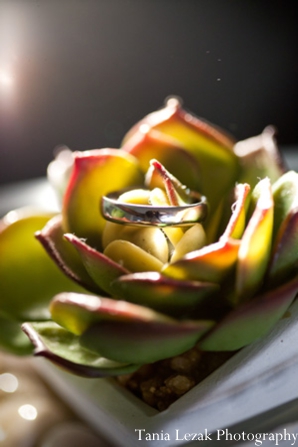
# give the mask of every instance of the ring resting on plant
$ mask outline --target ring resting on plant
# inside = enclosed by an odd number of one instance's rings
[[[63,199],[60,214],[54,216],[34,211],[17,211],[3,219],[0,235],[0,276],[1,286],[0,319],[7,331],[0,333],[0,344],[12,352],[29,353],[33,341],[35,355],[43,356],[74,373],[89,377],[99,377],[122,374],[136,370],[142,365],[179,355],[195,346],[204,351],[235,351],[264,336],[284,314],[297,294],[298,286],[297,260],[298,174],[284,167],[271,127],[266,128],[261,135],[237,142],[223,131],[185,111],[177,100],[171,98],[162,109],[147,116],[127,133],[120,149],[96,149],[72,154],[73,162],[60,180]],[[113,222],[106,220],[99,210],[103,198],[104,204],[111,199],[110,193],[124,190],[112,204],[117,215]],[[170,224],[155,225],[156,209],[170,212]],[[132,218],[135,208],[138,213],[144,207],[150,211],[142,225],[136,225]],[[128,211],[125,224],[118,212],[124,209],[126,203]],[[181,208],[191,215],[186,218],[178,214]],[[29,339],[18,329],[21,322]],[[51,167],[51,173],[55,172],[55,160]]]

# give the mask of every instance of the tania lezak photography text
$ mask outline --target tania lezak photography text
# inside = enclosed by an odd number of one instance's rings
[[[193,441],[219,441],[250,442],[257,446],[261,446],[265,442],[277,446],[286,440],[290,446],[296,445],[298,437],[298,433],[289,432],[286,428],[282,428],[275,432],[260,433],[246,432],[245,431],[239,432],[230,432],[228,428],[218,429],[214,433],[209,432],[206,427],[203,432],[198,432],[188,433],[178,428],[173,432],[169,433],[162,430],[154,433],[146,431],[144,428],[136,428],[135,433],[139,441],[172,441],[174,440],[178,442],[184,441],[185,443]]]

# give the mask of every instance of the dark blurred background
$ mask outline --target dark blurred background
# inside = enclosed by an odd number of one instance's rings
[[[228,130],[239,140],[259,133],[268,124],[274,124],[278,129],[278,140],[283,147],[298,144],[297,107],[298,102],[297,23],[296,1],[185,0],[0,0],[0,184],[44,175],[55,147],[64,144],[75,150],[109,146],[117,147],[126,131],[144,115],[160,107],[167,96],[173,94],[183,97],[185,107]]]

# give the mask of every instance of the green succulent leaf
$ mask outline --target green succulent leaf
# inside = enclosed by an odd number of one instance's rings
[[[54,295],[64,290],[75,291],[84,290],[71,281],[62,273],[48,256],[41,245],[34,237],[35,232],[39,230],[52,218],[53,214],[36,212],[31,209],[20,209],[11,212],[1,221],[0,238],[0,291],[1,313],[3,317],[18,321],[44,319],[49,318],[48,304]]]
[[[240,239],[242,236],[245,229],[246,221],[246,213],[250,189],[250,186],[247,184],[237,184],[235,188],[235,201],[232,207],[232,214],[226,228],[224,233],[221,238],[223,239],[227,238],[231,238]]]
[[[252,297],[261,285],[267,268],[270,255],[273,226],[273,201],[270,180],[266,178],[258,183],[253,193],[256,197],[256,207],[248,223],[242,238],[239,250],[236,277],[236,301],[242,301]]]
[[[171,256],[170,261],[172,263],[180,259],[188,253],[192,251],[198,250],[206,245],[206,234],[201,224],[197,223],[192,226],[185,231],[182,235],[181,239],[174,245],[174,249]]]
[[[76,250],[65,240],[62,225],[62,215],[57,215],[48,222],[42,230],[35,233],[35,237],[43,246],[47,252],[64,274],[84,288],[88,290],[100,293],[102,291],[95,283],[87,272],[81,259]]]
[[[272,252],[272,255],[266,280],[267,287],[273,288],[292,277],[297,273],[298,265],[298,209],[289,214],[283,223],[281,227]]]
[[[72,373],[85,377],[91,377],[91,378],[112,376],[130,373],[139,368],[139,365],[125,364],[110,360],[81,346],[78,337],[51,321],[47,322],[41,322],[27,323],[23,324],[23,329],[30,339],[35,347],[34,354],[37,356],[43,356],[58,366]]]
[[[156,159],[168,168],[166,169],[180,180],[183,184],[187,184],[189,188],[197,191],[201,191],[200,174],[200,166],[196,158],[186,151],[179,142],[175,138],[153,129],[145,125],[140,127],[132,137],[125,143],[121,149],[128,152],[133,155],[139,160],[141,169],[146,173],[150,165],[150,159]]]
[[[276,143],[275,136],[276,130],[271,126],[267,126],[261,134],[236,143],[234,147],[234,152],[239,158],[239,162],[241,166],[241,172],[239,178],[239,182],[248,183],[253,189],[260,179],[267,177],[273,182],[277,180],[286,170],[282,157]]]
[[[169,322],[153,321],[108,321],[106,320],[90,326],[80,337],[80,342],[83,346],[96,352],[100,352],[104,355],[108,354],[110,358],[120,362],[132,362],[149,363],[181,354],[193,347],[202,336],[206,332],[215,324],[211,321],[184,321],[180,322],[176,321]]]
[[[298,208],[298,173],[293,171],[289,171],[283,175],[273,184],[272,188],[274,204],[274,223],[273,238],[276,238],[280,228],[282,224],[290,214]]]
[[[148,307],[171,316],[181,317],[183,315],[189,315],[203,303],[207,305],[209,297],[220,288],[217,284],[204,282],[192,281],[184,281],[164,276],[157,272],[144,272],[124,275],[114,280],[111,285],[112,295],[130,302]]]
[[[296,273],[297,269],[298,253],[298,174],[293,171],[289,171],[280,178],[273,186],[273,195],[275,208],[274,215],[274,225],[273,246],[266,284],[271,288],[287,280]]]
[[[206,246],[199,250],[189,253],[179,260],[173,263],[166,265],[162,272],[164,274],[171,277],[182,280],[193,280],[210,282],[215,283],[221,283],[234,267],[236,263],[239,249],[239,241],[229,238],[222,238],[221,240],[212,244]]]
[[[78,252],[81,258],[83,265],[90,276],[100,289],[109,294],[111,294],[111,282],[116,278],[129,272],[119,264],[113,261],[113,260],[89,246],[82,240],[71,234],[65,234],[65,238]]]
[[[237,350],[253,342],[268,333],[274,325],[284,314],[296,296],[298,291],[298,276],[289,282],[277,288],[255,297],[250,301],[239,306],[225,317],[206,337],[199,345],[204,350],[212,351]]]
[[[159,322],[172,321],[170,317],[156,312],[148,308],[123,301],[114,300],[110,298],[74,293],[62,293],[57,295],[51,302],[50,309],[53,320],[65,328],[77,335],[82,334],[88,327],[97,322],[103,320],[116,320],[132,322],[135,321],[155,321]]]
[[[97,150],[76,153],[74,163],[74,168],[64,198],[62,214],[64,231],[76,234],[76,236],[84,238],[93,248],[101,249],[101,240],[103,228],[105,224],[105,220],[101,215],[99,210],[100,198],[109,192],[132,186],[143,184],[143,174],[139,168],[138,160],[126,152],[115,149],[101,149]]]
[[[114,240],[105,248],[104,255],[112,260],[116,263],[123,265],[126,270],[131,272],[148,271],[161,271],[164,265],[162,261],[158,259],[150,253],[146,251],[137,245],[129,241],[125,240]]]

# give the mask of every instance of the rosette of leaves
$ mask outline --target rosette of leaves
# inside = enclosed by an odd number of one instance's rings
[[[0,344],[12,352],[29,353],[33,342],[35,354],[45,357],[74,373],[89,377],[117,375],[136,370],[141,365],[178,355],[195,346],[207,351],[231,351],[240,349],[266,334],[284,314],[294,299],[298,290],[297,262],[298,174],[286,170],[276,146],[273,128],[267,127],[261,135],[237,143],[221,130],[185,111],[175,98],[171,98],[162,109],[147,116],[128,132],[120,149],[96,149],[72,154],[72,164],[63,176],[63,198],[60,214],[51,215],[29,210],[16,210],[3,218],[0,236],[0,276],[1,290],[0,313]],[[161,204],[176,205],[175,200],[187,200],[187,189],[199,192],[207,197],[209,212],[204,222],[185,227],[138,227],[107,222],[100,213],[100,200],[106,193],[127,188],[121,200],[157,207]],[[161,167],[146,175],[150,164]],[[174,200],[167,188],[167,182],[174,191]],[[20,322],[26,322],[23,326],[24,334],[19,328]],[[55,173],[56,166],[54,161],[50,170]]]

